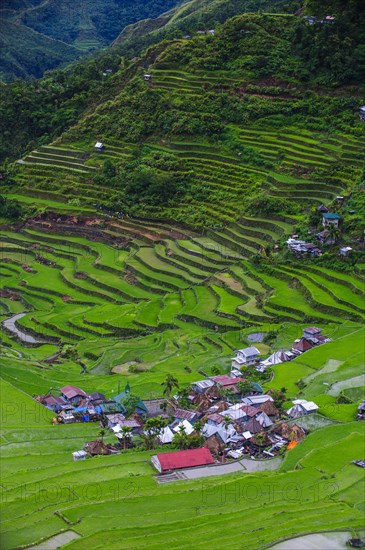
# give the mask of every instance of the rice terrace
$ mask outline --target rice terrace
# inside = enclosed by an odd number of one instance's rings
[[[0,150],[0,241],[1,549],[76,550],[157,548],[319,550],[365,547],[365,145],[364,30],[344,8],[318,7],[318,2],[254,2],[240,11],[234,2],[212,1],[180,3],[157,22],[137,23],[111,47],[71,65],[50,71],[38,80],[1,84],[0,106],[6,126]],[[353,30],[352,60],[344,37]],[[360,2],[355,16],[365,21]],[[339,50],[333,57],[326,44]]]

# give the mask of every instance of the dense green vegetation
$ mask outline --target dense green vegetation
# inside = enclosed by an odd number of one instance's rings
[[[28,346],[3,326],[1,337],[1,391],[6,397],[2,411],[3,501],[2,546],[5,550],[32,544],[67,530],[81,535],[68,548],[156,548],[164,544],[172,548],[239,547],[255,550],[300,534],[338,529],[363,537],[364,506],[363,471],[350,463],[364,456],[363,424],[354,421],[358,404],[364,397],[364,166],[365,124],[358,119],[358,107],[365,103],[362,54],[365,34],[347,11],[341,12],[337,1],[332,12],[336,22],[311,24],[300,16],[255,14],[234,17],[215,29],[215,34],[183,39],[181,35],[216,19],[192,19],[192,26],[173,31],[172,38],[154,46],[131,63],[113,50],[32,83],[17,82],[1,88],[0,118],[3,125],[0,218],[4,224],[1,234],[0,273],[1,277],[0,320],[24,313],[16,322],[17,329],[40,342]],[[71,453],[96,437],[98,425],[51,426],[51,415],[28,397],[70,384],[111,396],[127,383],[142,398],[158,397],[206,376],[229,373],[233,350],[251,345],[248,336],[257,331],[267,334],[263,342],[256,344],[263,358],[280,349],[290,349],[305,327],[315,323],[333,340],[269,371],[266,377],[252,372],[264,389],[286,390],[285,410],[298,397],[316,401],[319,413],[299,420],[310,431],[304,440],[286,455],[277,471],[212,477],[202,485],[201,480],[157,485],[149,459],[153,451],[128,450],[119,455],[73,463]],[[293,233],[308,241],[322,228],[321,203],[342,216],[337,244],[323,246],[320,258],[297,258],[287,250],[285,240]],[[340,244],[354,248],[350,257],[339,256]],[[317,3],[310,3],[306,11],[321,18]],[[102,74],[107,65],[114,70],[106,79]],[[237,2],[226,3],[227,10],[237,10]],[[104,142],[104,149],[95,151],[96,140]],[[17,224],[9,231],[9,218],[16,218]],[[341,39],[351,31],[351,42]],[[178,445],[188,445],[182,436]]]
[[[19,78],[41,77],[46,70],[52,69],[63,63],[71,61],[90,51],[100,48],[111,43],[125,26],[147,17],[156,17],[163,11],[176,5],[178,0],[150,0],[146,1],[134,0],[71,0],[38,0],[27,2],[2,2],[0,8],[1,54],[0,65],[0,80],[9,81]]]

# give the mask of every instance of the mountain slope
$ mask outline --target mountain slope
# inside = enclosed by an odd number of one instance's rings
[[[283,15],[260,15],[248,14],[230,19],[216,30],[215,36],[197,36],[191,40],[177,39],[151,47],[143,57],[133,62],[124,61],[108,79],[88,80],[96,66],[85,72],[87,86],[71,74],[66,87],[60,86],[61,72],[57,76],[59,102],[57,112],[59,128],[70,126],[54,144],[55,150],[47,151],[44,147],[22,158],[29,164],[21,178],[23,187],[28,186],[27,175],[40,164],[43,171],[61,166],[89,173],[79,177],[105,190],[104,197],[98,204],[104,208],[121,211],[140,217],[162,217],[199,226],[211,226],[238,220],[243,213],[254,215],[281,214],[292,216],[352,189],[358,180],[364,162],[363,147],[365,126],[358,119],[358,108],[364,101],[364,90],[361,86],[361,65],[348,57],[362,46],[338,41],[342,29],[334,25],[315,28],[301,18]],[[43,188],[63,193],[63,176],[54,171],[48,182],[40,181]],[[87,163],[61,158],[64,149],[78,151],[88,159]],[[46,126],[57,116],[42,105],[37,115]],[[106,150],[99,155],[92,149],[97,139],[106,143]],[[54,84],[47,80],[43,95],[47,101]],[[315,39],[318,45],[308,60],[308,50]],[[76,109],[81,96],[84,102],[80,113]],[[152,74],[152,80],[144,81],[145,72]],[[89,199],[87,206],[95,205],[95,198]],[[220,235],[221,240],[229,245],[229,240]],[[345,80],[351,87],[340,86]]]
[[[39,77],[48,69],[77,58],[89,51],[106,46],[115,38],[123,27],[145,17],[154,17],[163,11],[176,5],[178,0],[63,0],[27,1],[18,2],[3,2],[0,9],[0,14],[2,41],[2,54],[0,62],[0,78],[4,81],[33,76]]]
[[[288,2],[283,0],[191,0],[181,6],[179,5],[155,19],[142,20],[126,27],[116,39],[113,45],[122,45],[122,52],[132,56],[141,52],[143,48],[167,38],[180,37],[204,29],[209,29],[233,16],[247,12],[265,11],[294,13],[300,6],[300,2],[295,0]]]

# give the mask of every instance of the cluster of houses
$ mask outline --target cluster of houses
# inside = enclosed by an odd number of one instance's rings
[[[278,409],[271,394],[264,394],[258,384],[252,384],[252,391],[242,392],[241,383],[246,381],[242,378],[223,375],[201,380],[193,384],[189,396],[189,400],[194,410],[175,408],[172,413],[173,420],[170,424],[160,430],[157,436],[158,444],[163,445],[174,442],[174,434],[183,429],[186,434],[192,435],[198,430],[204,441],[198,449],[189,449],[157,454],[152,457],[152,465],[162,474],[186,468],[224,463],[228,460],[237,460],[245,457],[253,459],[262,459],[274,457],[287,449],[294,448],[305,435],[305,430],[291,420],[314,412],[319,409],[314,403],[303,400],[293,401],[293,407],[284,413]],[[227,398],[227,388],[231,392]]]
[[[128,401],[130,393],[130,387],[127,385],[124,391],[113,397],[113,399],[108,399],[104,394],[97,392],[88,394],[81,389],[74,386],[69,385],[60,389],[57,396],[51,393],[35,396],[36,400],[50,410],[56,413],[53,419],[54,424],[63,423],[67,424],[81,422],[95,422],[100,421],[108,424],[108,415],[122,414],[127,414],[128,410]],[[142,400],[134,406],[136,415],[146,415],[148,411]]]
[[[220,463],[246,456],[253,458],[270,458],[280,453],[282,449],[294,447],[305,435],[305,430],[296,424],[292,424],[290,420],[315,412],[318,408],[314,403],[303,400],[295,400],[291,409],[284,414],[275,404],[273,396],[269,393],[265,394],[259,384],[251,382],[251,388],[246,388],[247,381],[241,376],[219,375],[195,382],[191,387],[188,397],[188,402],[181,406],[181,397],[175,396],[170,399],[157,399],[139,402],[133,406],[133,412],[126,410],[125,401],[129,393],[129,388],[112,400],[107,400],[100,392],[88,395],[81,389],[69,386],[60,389],[61,397],[47,396],[38,396],[38,400],[52,410],[61,408],[59,415],[63,422],[74,421],[66,417],[71,415],[75,418],[76,414],[88,415],[90,420],[93,410],[107,433],[116,437],[115,444],[105,444],[102,438],[86,443],[83,449],[73,453],[74,460],[80,460],[97,455],[108,455],[120,452],[124,448],[134,446],[147,432],[146,423],[150,418],[157,417],[164,423],[154,433],[156,446],[174,445],[176,434],[184,434],[188,438],[199,437],[199,448],[155,455],[151,461],[160,473],[176,469]],[[111,412],[110,406],[117,407],[120,412]]]
[[[307,327],[301,338],[296,341],[291,351],[278,351],[264,361],[259,360],[260,351],[253,346],[239,350],[233,360],[230,374],[207,377],[192,384],[187,396],[176,395],[168,399],[139,400],[135,396],[131,407],[131,393],[128,383],[123,392],[110,399],[98,392],[90,394],[75,386],[66,386],[60,389],[57,396],[50,393],[35,398],[46,407],[55,412],[54,423],[66,423],[99,421],[105,433],[116,438],[115,443],[105,444],[102,437],[85,444],[84,448],[73,453],[74,460],[83,460],[89,456],[115,454],[128,447],[141,444],[149,432],[147,421],[152,418],[158,418],[159,423],[153,434],[155,446],[176,446],[176,435],[184,435],[187,446],[183,450],[157,454],[152,459],[152,463],[160,473],[198,466],[206,466],[247,457],[254,459],[271,458],[295,446],[305,435],[305,430],[295,423],[295,419],[317,412],[318,407],[314,402],[301,399],[294,400],[290,409],[283,412],[280,402],[275,402],[275,392],[266,393],[258,383],[247,380],[244,375],[245,368],[254,366],[257,370],[289,360],[315,346],[329,341],[317,327]],[[198,442],[199,448],[188,448],[191,441]]]
[[[243,375],[241,369],[250,366],[254,366],[259,372],[263,372],[268,368],[281,363],[289,361],[317,346],[332,341],[329,337],[322,335],[322,329],[312,326],[304,329],[303,335],[300,339],[296,339],[291,350],[280,350],[275,352],[264,360],[259,360],[260,351],[255,347],[251,347],[239,350],[234,358],[232,358],[231,371],[231,375],[235,377]]]
[[[318,207],[317,211],[322,215],[322,223],[323,229],[315,235],[317,240],[323,245],[333,245],[337,242],[334,236],[332,228],[338,229],[341,217],[338,213],[330,213],[327,207],[323,204]],[[322,255],[322,251],[319,246],[313,243],[298,239],[297,235],[294,235],[286,241],[288,249],[297,256],[314,257],[318,257]],[[340,254],[345,256],[352,251],[352,247],[342,247],[340,250]],[[345,198],[338,196],[337,200],[342,200]]]

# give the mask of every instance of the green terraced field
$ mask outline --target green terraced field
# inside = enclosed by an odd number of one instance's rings
[[[212,139],[197,120],[193,130],[178,132],[150,132],[143,142],[125,140],[119,127],[100,137],[106,149],[96,152],[91,113],[81,128],[25,155],[4,194],[36,209],[37,219],[10,229],[6,226],[0,234],[0,321],[25,312],[16,322],[17,329],[40,341],[38,346],[27,345],[1,326],[1,392],[6,396],[0,448],[3,458],[3,490],[2,549],[11,550],[33,544],[70,529],[82,537],[66,545],[71,550],[106,548],[225,548],[265,549],[280,539],[336,528],[361,535],[364,524],[363,472],[350,461],[364,457],[363,424],[354,421],[357,405],[364,397],[364,265],[359,252],[357,265],[300,261],[285,253],[285,240],[302,226],[320,203],[336,210],[336,195],[349,195],[360,180],[364,164],[364,125],[358,122],[335,129],[314,119],[307,130],[296,116],[282,116],[282,104],[294,109],[298,97],[281,88],[275,97],[249,90],[248,73],[235,68],[199,71],[151,57],[142,70],[151,71],[150,98],[162,93],[168,111],[192,101],[202,106],[202,115],[210,120],[212,112],[203,112],[206,93],[247,105],[232,123],[230,117]],[[306,326],[316,324],[334,340],[274,369],[265,390],[287,388],[288,399],[301,397],[318,402],[319,414],[313,416],[309,435],[286,456],[277,471],[254,474],[237,474],[159,486],[153,476],[149,451],[133,451],[74,464],[71,453],[96,436],[97,426],[51,426],[51,415],[28,397],[70,384],[112,396],[128,382],[141,398],[161,397],[161,385],[167,374],[173,374],[183,386],[214,372],[229,373],[233,350],[250,345],[248,334],[258,331],[274,334],[271,344],[257,343],[264,357],[282,348],[290,348]],[[118,188],[98,181],[108,160],[123,174],[161,157],[172,159],[191,187],[182,198],[157,207],[141,202],[142,213],[112,214],[111,205],[118,203]],[[273,212],[257,211],[249,200],[258,194],[285,206]],[[47,361],[67,343],[73,347],[84,365],[62,357],[57,364]],[[134,77],[137,90],[142,73]]]

